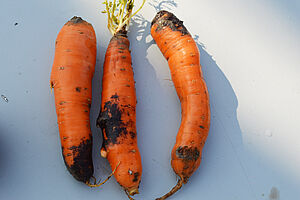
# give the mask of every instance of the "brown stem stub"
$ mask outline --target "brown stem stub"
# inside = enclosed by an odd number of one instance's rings
[[[173,13],[163,10],[162,10],[158,12],[154,18],[151,23],[151,28],[155,23],[157,26],[155,31],[159,31],[166,27],[168,27],[173,31],[178,31],[183,35],[191,35],[183,24],[183,21],[179,20]]]

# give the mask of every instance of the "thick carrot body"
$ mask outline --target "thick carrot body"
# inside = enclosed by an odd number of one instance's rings
[[[91,83],[95,68],[96,56],[96,39],[94,30],[92,25],[83,20],[79,17],[74,17],[66,23],[60,31],[57,37],[55,47],[55,55],[51,75],[50,86],[54,89],[56,110],[63,156],[66,166],[70,173],[79,181],[87,182],[93,174],[92,151],[92,137],[89,118],[92,94],[92,87]]]
[[[107,158],[113,170],[119,164],[114,174],[115,177],[118,183],[131,195],[138,193],[138,189],[141,178],[142,171],[141,158],[137,144],[136,121],[136,102],[135,85],[133,71],[131,64],[131,57],[129,47],[129,41],[126,36],[118,32],[111,40],[107,49],[103,69],[102,94],[101,110],[96,125],[101,127],[103,135],[103,146],[101,150],[101,155]]]
[[[210,113],[209,98],[207,88],[202,76],[199,51],[195,42],[181,21],[175,16],[173,14],[166,11],[159,11],[152,22],[151,29],[151,34],[164,56],[168,61],[172,79],[181,103],[182,116],[181,123],[171,155],[171,164],[174,171],[180,178],[180,183],[173,189],[177,190],[181,187],[182,183],[186,183],[191,175],[196,171],[200,164],[201,160],[202,149],[206,140],[209,131],[210,123]],[[166,198],[170,194],[161,199]]]

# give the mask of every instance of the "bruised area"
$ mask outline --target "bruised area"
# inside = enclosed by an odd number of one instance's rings
[[[69,172],[79,181],[85,182],[88,181],[93,174],[94,168],[93,170],[92,155],[92,141],[93,140],[89,139],[81,142],[79,146],[73,146],[67,149],[72,150],[72,154],[70,154],[64,155],[64,148],[62,148],[63,155],[65,163]],[[65,156],[73,156],[74,163],[71,166],[67,164],[65,160]]]
[[[107,139],[104,139],[103,145],[104,147],[109,144],[117,144],[118,142],[118,138],[122,135],[124,136],[128,134],[127,127],[132,123],[134,122],[130,120],[126,123],[123,122],[121,118],[124,111],[122,111],[122,106],[117,103],[118,98],[120,97],[116,94],[115,94],[111,96],[110,101],[105,102],[103,110],[101,111],[97,120],[97,125],[101,128],[103,133],[105,131]],[[135,132],[129,132],[131,138],[133,139],[137,136]],[[127,105],[123,106],[126,107]]]
[[[121,117],[122,113],[120,108],[118,104],[111,101],[106,101],[108,102],[105,102],[104,108],[101,112],[97,120],[97,125],[106,133],[107,139],[104,140],[104,146],[105,146],[110,143],[116,144],[117,142],[118,137],[123,134],[127,136],[127,132],[125,124],[122,122]]]
[[[179,158],[184,160],[185,161],[195,161],[199,158],[200,154],[200,153],[197,147],[191,147],[185,146],[181,147],[181,146],[176,149],[176,156]]]
[[[169,27],[172,30],[181,32],[182,35],[191,35],[183,24],[183,21],[179,20],[175,15],[167,11],[163,10],[161,11],[159,11],[154,18],[151,23],[151,29],[153,25],[156,24],[157,26],[155,32],[159,31],[165,27]]]
[[[134,175],[134,177],[133,182],[137,182],[139,179],[140,173],[139,172],[135,172]]]

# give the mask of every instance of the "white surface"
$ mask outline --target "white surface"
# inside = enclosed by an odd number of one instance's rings
[[[130,29],[129,37],[131,44],[138,102],[137,113],[138,142],[142,157],[143,171],[140,193],[135,199],[151,200],[167,192],[177,181],[170,165],[170,154],[180,122],[180,105],[170,78],[167,63],[149,35],[150,23],[158,8],[166,8],[182,19],[188,29],[197,39],[201,54],[201,61],[210,96],[212,117],[210,133],[205,147],[201,166],[182,190],[169,199],[242,200],[293,200],[300,199],[300,134],[299,120],[300,110],[300,58],[300,4],[298,0],[213,1],[209,0],[187,1],[179,0],[174,3],[164,0],[159,7],[156,1],[149,1],[141,12],[142,18],[135,18]],[[95,126],[95,121],[99,111],[102,67],[105,51],[111,36],[106,27],[106,17],[100,13],[104,6],[97,0],[56,0],[50,1],[30,0],[1,0],[0,13],[1,22],[0,37],[0,54],[1,62],[0,85],[0,95],[7,96],[8,102],[0,97],[0,199],[16,200],[21,199],[58,199],[128,199],[124,193],[113,178],[101,188],[90,188],[78,182],[67,172],[62,159],[53,96],[50,92],[49,81],[54,52],[54,43],[58,32],[65,22],[75,15],[81,16],[93,25],[97,34],[98,48],[96,72],[93,81],[93,98],[91,116],[91,125],[94,137],[93,153],[96,177],[106,177],[110,172],[108,162],[100,157],[101,133]]]

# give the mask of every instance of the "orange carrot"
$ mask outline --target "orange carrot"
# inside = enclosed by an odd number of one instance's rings
[[[124,189],[128,195],[133,195],[138,193],[138,189],[141,178],[142,170],[141,158],[137,143],[136,122],[136,103],[135,84],[129,47],[130,42],[127,38],[127,33],[126,26],[129,27],[129,21],[132,15],[133,0],[127,1],[120,1],[118,6],[115,1],[111,4],[105,1],[108,15],[108,27],[113,36],[111,39],[107,49],[103,68],[102,95],[101,110],[97,122],[97,126],[101,127],[103,135],[103,145],[101,151],[101,156],[107,158],[110,164],[112,169],[116,169],[114,175],[117,181]],[[123,12],[125,17],[120,16],[118,21],[113,19],[119,17],[114,15],[114,6]],[[118,163],[120,163],[117,168]]]
[[[79,17],[75,16],[65,24],[58,34],[55,45],[55,55],[51,75],[50,86],[54,89],[56,110],[63,156],[67,169],[78,181],[87,182],[93,174],[92,151],[92,135],[90,127],[90,121],[89,117],[90,111],[92,92],[92,87],[91,83],[95,68],[96,56],[96,37],[92,25],[83,20]]]
[[[200,166],[202,150],[208,134],[210,125],[210,113],[209,98],[207,88],[202,76],[199,51],[195,42],[181,21],[171,13],[166,11],[159,11],[153,20],[151,26],[151,34],[164,56],[168,61],[172,79],[181,103],[182,115],[182,120],[171,155],[171,164],[174,171],[179,177],[179,180],[176,186],[167,194],[156,200],[161,200],[165,199],[173,194],[181,188],[183,184],[187,183],[189,178],[196,170]]]

